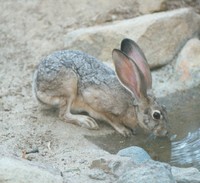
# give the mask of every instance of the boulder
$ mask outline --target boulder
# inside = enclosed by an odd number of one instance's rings
[[[161,11],[166,9],[165,5],[165,1],[167,0],[140,0],[138,1],[139,5],[139,12],[143,14],[146,14],[156,12]]]
[[[148,182],[161,183],[159,182],[168,183],[175,183],[175,181],[172,175],[171,171],[171,167],[167,164],[151,160],[146,161],[140,164],[134,163],[130,157],[122,157],[118,155],[109,155],[93,161],[90,167],[91,171],[89,174],[90,179],[109,181],[107,182],[128,183],[137,183],[144,182],[142,183]]]
[[[166,9],[166,5],[165,4],[166,0],[139,0],[125,1],[115,0],[115,1],[114,5],[111,1],[105,1],[101,4],[102,6],[102,10],[104,10],[104,12],[94,12],[95,15],[90,14],[91,18],[91,24],[93,20],[96,24],[97,24],[114,21],[115,20],[121,20],[138,16],[139,15],[162,11]],[[98,1],[94,1],[97,5],[98,7]],[[86,13],[87,13],[87,11],[83,12]]]
[[[93,160],[89,168],[91,169],[91,170],[88,175],[91,179],[96,180],[104,180],[104,182],[116,182],[116,181],[120,175],[121,175],[128,169],[132,169],[134,165],[130,158],[126,157],[122,157],[117,155],[110,155],[112,154],[105,156],[95,160]]]
[[[174,183],[176,182],[172,175],[171,171],[171,167],[169,165],[151,160],[149,160],[149,161],[142,164],[141,165],[134,168],[128,170],[122,174],[117,182],[118,183],[150,183],[148,182],[157,183]]]
[[[119,151],[119,152],[116,154],[121,156],[124,157],[130,157],[133,162],[133,163],[138,164],[144,163],[145,162],[151,159],[151,158],[147,152],[142,148],[137,146],[131,146],[133,147],[128,147]]]
[[[136,41],[140,46],[144,52],[151,67],[152,68],[158,67],[164,65],[168,63],[174,58],[185,43],[189,39],[195,35],[200,31],[200,16],[191,9],[180,9],[167,12],[157,13],[146,15],[131,19],[121,21],[113,22],[109,24],[105,24],[100,26],[96,26],[92,27],[79,29],[68,33],[65,37],[65,49],[75,49],[82,50],[104,61],[112,61],[111,55],[113,48],[119,48],[121,40],[126,37],[130,38]]]
[[[95,160],[93,160],[89,168],[90,168],[89,175],[88,173],[89,178],[95,181],[99,180],[105,182],[129,183],[147,183],[151,182],[156,183],[199,183],[200,181],[200,173],[198,169],[194,168],[180,168],[172,166],[168,164],[156,161],[150,159],[141,163],[135,163],[131,157],[120,156],[119,153],[116,155],[107,155]],[[129,155],[133,148],[132,147],[129,149],[125,149],[123,153]]]
[[[60,171],[47,167],[29,162],[27,160],[23,160],[5,157],[0,157],[0,182],[13,183],[36,183],[34,182],[41,183],[62,183],[63,181]]]
[[[176,59],[174,64],[170,64],[166,66],[161,69],[157,70],[152,73],[153,79],[153,85],[154,93],[155,93],[157,97],[163,97],[172,93],[174,93],[178,91],[181,91],[196,87],[196,86],[200,85],[200,40],[197,38],[193,38],[189,40],[188,40],[179,53]]]
[[[177,75],[177,78],[182,84],[187,85],[192,85],[193,88],[196,85],[200,84],[200,41],[198,38],[194,38],[190,40],[189,40],[183,48],[179,54],[177,59],[175,67],[175,71]]]
[[[198,169],[194,168],[190,167],[192,168],[184,168],[172,167],[172,173],[175,178],[177,182],[178,183],[199,183],[200,181],[200,171],[199,173]]]

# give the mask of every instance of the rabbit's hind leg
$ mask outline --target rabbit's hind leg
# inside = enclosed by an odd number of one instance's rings
[[[99,127],[95,120],[94,119],[90,117],[85,115],[73,114],[71,112],[71,108],[73,101],[74,97],[72,95],[71,97],[67,99],[67,101],[64,105],[60,106],[60,111],[59,115],[60,119],[66,121],[66,122],[74,124],[85,128],[95,130],[95,129],[99,129]]]
[[[34,91],[36,98],[42,103],[52,106],[58,107],[60,111],[59,114],[60,119],[69,123],[72,123],[90,129],[98,129],[98,126],[95,120],[89,116],[73,114],[71,113],[72,105],[77,99],[77,91],[78,79],[77,75],[72,69],[68,69],[64,67],[63,67],[56,73],[56,77],[54,77],[55,72],[50,73],[50,76],[39,72],[41,78],[38,82],[37,76],[38,77],[36,72],[35,77]]]
[[[76,74],[71,70],[66,70],[66,74],[65,75],[64,73],[62,78],[64,78],[62,84],[62,88],[63,89],[58,91],[62,91],[61,96],[59,98],[59,107],[60,111],[59,115],[60,119],[65,121],[69,123],[75,124],[89,129],[97,129],[99,128],[98,125],[94,119],[90,117],[85,115],[75,114],[72,113],[72,105],[75,103],[76,103],[78,96],[77,97],[78,83],[78,78]],[[75,104],[73,107],[77,108]]]

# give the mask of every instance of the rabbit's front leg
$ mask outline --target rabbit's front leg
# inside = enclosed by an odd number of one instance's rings
[[[133,135],[133,131],[130,129],[124,126],[123,124],[119,123],[109,122],[112,127],[122,135],[125,137],[131,137],[129,136]]]

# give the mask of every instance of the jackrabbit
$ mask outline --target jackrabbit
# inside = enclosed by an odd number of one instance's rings
[[[133,41],[129,39],[124,39],[121,43],[121,50],[115,49],[113,50],[112,55],[116,73],[112,69],[93,57],[83,52],[69,50],[57,51],[43,59],[36,69],[34,76],[33,87],[34,93],[39,102],[59,108],[59,118],[67,122],[71,123],[90,129],[99,129],[95,119],[103,120],[109,123],[116,131],[125,136],[130,136],[137,124],[143,128],[157,136],[163,136],[167,135],[168,131],[167,113],[164,107],[158,104],[157,100],[150,91],[152,87],[152,79],[150,70],[144,54],[137,44]],[[88,115],[79,114],[84,111],[88,113]]]

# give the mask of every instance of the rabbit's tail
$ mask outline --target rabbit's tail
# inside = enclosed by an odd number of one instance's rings
[[[33,75],[32,91],[32,94],[35,99],[42,104],[48,104],[48,102],[47,102],[46,103],[44,99],[47,97],[41,96],[39,95],[41,95],[39,91],[38,93],[37,84],[37,76],[38,72],[37,68]],[[50,99],[48,99],[45,100],[48,101]],[[42,97],[42,101],[41,99]]]
[[[37,69],[34,73],[33,77],[32,90],[32,94],[36,100],[42,104],[42,105],[47,106],[45,105],[55,106],[55,107],[60,105],[60,101],[59,97],[53,97],[48,95],[44,92],[38,90],[37,85],[37,77],[38,71]]]

